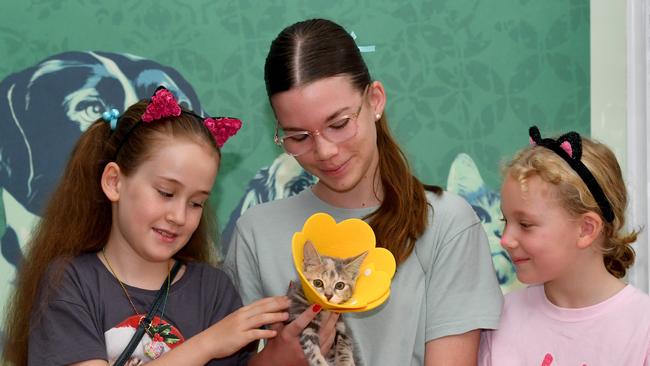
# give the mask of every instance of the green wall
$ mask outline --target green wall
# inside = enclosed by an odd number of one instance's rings
[[[375,52],[364,53],[373,76],[385,84],[389,100],[387,111],[398,138],[405,148],[418,175],[426,182],[444,184],[450,164],[456,154],[466,152],[477,162],[488,185],[495,187],[500,183],[497,163],[526,142],[527,126],[538,123],[543,131],[555,132],[571,129],[589,132],[589,0],[515,1],[508,0],[478,1],[465,0],[396,2],[380,0],[332,3],[311,1],[128,1],[109,7],[106,2],[86,0],[55,1],[26,0],[18,2],[4,1],[0,15],[0,54],[4,55],[0,68],[0,78],[31,65],[50,55],[69,50],[97,50],[137,54],[175,68],[194,86],[205,109],[213,113],[242,117],[246,125],[239,136],[228,145],[217,188],[228,193],[218,196],[218,209],[223,222],[243,192],[244,186],[258,168],[270,164],[269,154],[280,153],[272,144],[272,116],[265,97],[262,66],[270,41],[285,25],[308,17],[325,17],[337,21],[356,34],[359,46],[375,46]]]

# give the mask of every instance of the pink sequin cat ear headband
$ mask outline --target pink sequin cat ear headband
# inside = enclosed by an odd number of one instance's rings
[[[599,206],[606,221],[611,223],[614,219],[614,214],[610,203],[601,187],[594,176],[585,165],[581,162],[582,150],[582,143],[580,135],[576,132],[572,131],[565,134],[556,139],[546,138],[542,138],[539,130],[536,125],[529,128],[530,144],[544,147],[551,150],[564,159],[581,178],[584,182]]]
[[[228,139],[236,134],[242,125],[241,120],[228,117],[202,117],[191,111],[186,111],[182,110],[175,97],[169,90],[160,85],[156,90],[145,110],[141,118],[141,122],[150,123],[168,117],[176,117],[181,115],[181,113],[188,113],[194,116],[203,122],[203,124],[213,136],[218,147],[221,148]],[[102,116],[103,120],[110,124],[112,130],[116,129],[119,117],[117,110],[113,109]],[[133,129],[141,123],[137,122],[125,135],[124,142]]]
[[[183,112],[173,94],[164,87],[160,86],[156,91],[141,118],[142,121],[148,123],[163,118],[173,116],[178,116]],[[209,117],[203,118],[192,111],[187,112],[202,120],[204,125],[210,131],[220,149],[228,139],[236,134],[242,125],[241,120],[227,117]]]

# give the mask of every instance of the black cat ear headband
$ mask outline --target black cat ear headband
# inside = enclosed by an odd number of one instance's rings
[[[565,134],[556,139],[546,138],[542,138],[539,130],[536,125],[529,128],[530,144],[535,145],[542,146],[551,150],[564,159],[581,178],[584,182],[600,208],[606,221],[611,223],[614,219],[614,214],[610,204],[604,192],[593,175],[585,165],[581,162],[582,150],[582,143],[580,135],[576,132],[572,131]]]

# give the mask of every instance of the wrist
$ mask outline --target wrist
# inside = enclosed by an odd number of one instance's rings
[[[209,333],[210,327],[191,338],[190,341],[195,341],[194,346],[197,353],[208,360],[211,360],[216,358],[220,358],[219,351],[218,346],[215,342],[211,341],[212,338]]]

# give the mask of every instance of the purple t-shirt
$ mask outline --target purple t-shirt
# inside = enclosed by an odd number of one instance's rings
[[[94,253],[76,257],[64,270],[60,281],[55,287],[42,280],[40,298],[44,296],[43,289],[48,289],[46,307],[39,306],[39,302],[35,303],[36,316],[31,317],[28,352],[28,365],[61,365],[95,359],[107,360],[111,364],[118,357],[133,335],[139,319],[120,285]],[[220,320],[241,306],[241,300],[230,280],[222,271],[207,264],[190,262],[181,278],[171,286],[165,305],[163,319],[155,318],[153,336],[145,335],[132,356],[147,362],[151,360],[150,355],[168,351]],[[145,290],[125,285],[139,313],[148,313],[158,290]],[[245,364],[251,353],[243,350],[228,358],[210,361],[209,366]]]

